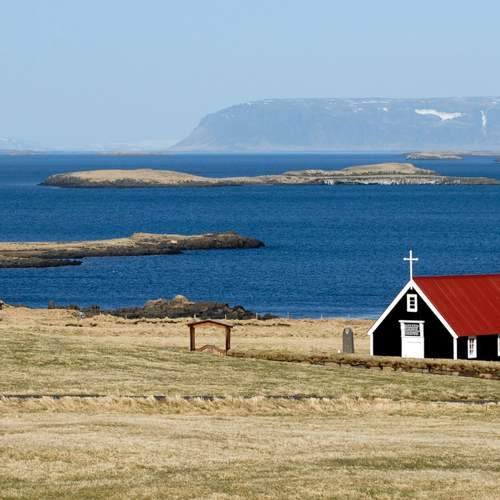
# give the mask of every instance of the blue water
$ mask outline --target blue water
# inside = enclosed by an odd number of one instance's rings
[[[295,316],[374,316],[382,310],[408,278],[408,270],[402,258],[411,246],[420,259],[415,271],[420,274],[472,273],[500,272],[500,186],[256,186],[216,188],[108,189],[81,190],[40,187],[38,183],[50,174],[80,169],[149,167],[179,170],[208,176],[254,175],[306,168],[339,168],[356,164],[404,160],[400,155],[353,154],[321,155],[179,155],[159,156],[104,156],[90,155],[0,156],[0,240],[12,241],[96,239],[129,235],[134,232],[195,233],[232,230],[263,240],[267,247],[256,250],[190,252],[176,256],[135,257],[88,259],[79,267],[40,269],[0,269],[0,297],[8,302],[45,307],[50,299],[59,303],[98,304],[107,307],[138,305],[152,298],[182,294],[197,300],[208,299],[243,305],[253,310]],[[462,161],[417,161],[413,163],[450,175],[479,175],[500,178],[500,165],[491,158],[469,158]]]

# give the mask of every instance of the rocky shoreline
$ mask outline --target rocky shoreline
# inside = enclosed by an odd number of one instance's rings
[[[198,176],[185,173],[165,170],[142,169],[134,170],[102,170],[62,173],[51,176],[44,180],[40,185],[65,188],[143,188],[166,187],[209,187],[255,185],[374,185],[431,184],[500,184],[499,180],[480,177],[452,177],[440,175],[432,170],[419,168],[410,163],[383,163],[350,167],[339,170],[307,170],[291,171],[276,175],[214,178]]]
[[[0,268],[33,268],[71,266],[82,264],[81,259],[88,257],[113,257],[179,254],[186,250],[231,249],[260,248],[265,244],[258,240],[241,235],[231,232],[210,233],[198,235],[178,235],[143,233],[136,233],[129,237],[105,240],[66,242],[52,242],[6,243],[0,242]]]
[[[146,302],[144,306],[120,308],[105,310],[96,305],[90,307],[82,308],[76,305],[62,306],[53,303],[49,303],[49,309],[66,309],[79,311],[83,317],[93,317],[101,314],[105,314],[126,319],[166,319],[187,318],[242,320],[259,319],[264,320],[276,318],[271,314],[260,315],[246,309],[242,305],[231,306],[225,303],[220,303],[212,301],[202,301],[198,302],[192,301],[182,295],[178,295],[171,299],[164,299],[162,298]]]

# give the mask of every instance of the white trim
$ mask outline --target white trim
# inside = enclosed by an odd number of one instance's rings
[[[420,295],[424,301],[434,313],[446,328],[452,336],[456,339],[458,336],[453,329],[432,303],[426,296],[422,290],[418,286],[415,282],[414,284],[414,288]]]
[[[418,294],[412,293],[413,294],[408,293],[406,296],[407,302],[406,300],[407,306],[407,312],[418,312]]]
[[[367,334],[371,336],[373,333],[387,316],[390,312],[402,298],[408,290],[413,288],[415,284],[411,279],[403,288],[391,303],[385,310],[379,318],[372,326],[369,330]]]
[[[429,307],[431,310],[443,324],[448,331],[454,338],[458,338],[457,334],[456,334],[452,328],[420,288],[413,280],[410,280],[391,303],[382,314],[379,318],[369,330],[367,335],[372,335],[373,333],[396,305],[402,298],[406,294],[409,289],[415,289],[422,299]]]
[[[497,356],[500,357],[500,334],[498,335],[497,336]]]
[[[436,308],[416,283],[411,279],[403,288],[368,331],[368,335],[370,336],[370,355],[373,355],[373,333],[385,319],[392,310],[408,291],[408,290],[413,289],[419,294],[422,299],[441,322],[453,338],[453,359],[458,359],[457,346],[457,342],[458,336],[453,329]]]

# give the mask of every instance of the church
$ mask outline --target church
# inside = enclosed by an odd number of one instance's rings
[[[404,259],[410,263],[410,280],[369,330],[371,355],[390,356],[398,356],[406,358],[440,358],[500,361],[500,274],[437,276],[413,277],[413,263],[419,260],[411,254]]]

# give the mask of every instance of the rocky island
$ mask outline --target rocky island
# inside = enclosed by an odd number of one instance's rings
[[[406,159],[411,160],[463,160],[463,155],[458,153],[450,152],[434,152],[430,151],[428,152],[414,152],[407,154]]]
[[[498,156],[498,150],[471,150],[467,151],[417,151],[406,154],[406,160],[462,160],[466,158],[473,157],[494,158]]]
[[[136,233],[129,237],[104,240],[65,242],[0,242],[0,268],[55,267],[77,265],[81,264],[81,259],[90,257],[165,255],[178,254],[185,250],[232,249],[257,248],[261,247],[265,244],[258,240],[240,235],[234,232],[222,232],[197,235],[153,234],[147,233]]]
[[[315,184],[342,185],[348,184],[355,185],[366,185],[377,184],[388,185],[411,184],[500,184],[499,180],[480,177],[453,177],[441,175],[432,170],[419,168],[410,163],[382,163],[349,167],[339,170],[305,170],[291,171],[276,175],[213,178],[166,170],[143,169],[129,170],[99,170],[62,173],[51,176],[42,182],[42,186],[50,186],[70,188],[129,188],[164,187],[202,187],[256,185],[311,185]]]

